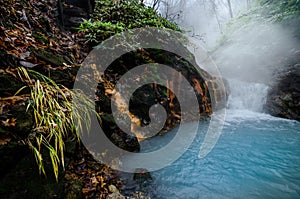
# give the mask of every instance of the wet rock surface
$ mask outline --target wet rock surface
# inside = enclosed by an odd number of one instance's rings
[[[95,4],[94,0],[58,0],[59,16],[61,22],[64,28],[67,29],[71,30],[79,26],[81,22],[82,23],[84,19],[88,19],[90,15],[93,11]]]
[[[120,177],[123,183],[121,189],[121,193],[129,199],[141,199],[145,198],[146,199],[150,199],[149,193],[155,193],[152,182],[152,178],[151,173],[146,170],[141,168],[142,169],[137,169],[136,168],[135,173],[122,173],[121,172]],[[136,193],[134,194],[132,196],[132,193]]]
[[[284,71],[277,77],[275,85],[271,88],[268,94],[265,110],[269,113],[274,116],[297,120],[300,121],[300,64],[295,64]]]

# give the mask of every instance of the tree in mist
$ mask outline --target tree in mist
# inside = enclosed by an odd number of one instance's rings
[[[252,4],[251,0],[246,0],[247,8],[248,9],[252,8],[251,7],[251,3]]]
[[[160,2],[161,4],[162,0],[152,0],[150,3],[151,7],[155,10],[157,11],[159,8],[160,6]]]
[[[223,33],[221,23],[219,17],[219,15],[217,9],[217,4],[215,0],[210,0],[212,10],[214,14],[216,21],[217,22],[220,33]]]
[[[147,4],[162,15],[165,18],[173,22],[179,23],[178,22],[182,16],[183,10],[185,9],[187,1],[185,0],[146,0]]]
[[[227,0],[228,8],[230,16],[230,18],[233,18],[233,12],[231,2],[231,0]]]
[[[171,21],[176,23],[184,29],[188,30],[190,35],[199,39],[205,42],[211,43],[212,39],[210,38],[215,38],[223,34],[227,23],[233,18],[238,15],[238,12],[243,9],[250,9],[252,4],[258,0],[144,0],[145,4],[146,4],[154,9],[162,15],[162,17],[166,18]]]

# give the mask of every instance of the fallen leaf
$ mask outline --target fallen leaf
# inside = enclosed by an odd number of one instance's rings
[[[90,188],[82,188],[82,193],[86,194],[87,193],[93,191],[95,191],[97,189],[94,187]]]
[[[30,56],[30,52],[28,51],[25,52],[20,54],[20,58],[23,59],[25,59],[29,57]]]
[[[8,119],[4,121],[2,121],[3,125],[7,127],[14,126],[15,126],[16,122],[16,118],[10,118],[12,119]]]
[[[24,61],[20,61],[20,64],[25,67],[30,68],[32,68],[36,66],[38,64],[34,64],[29,62]]]
[[[0,145],[5,145],[12,139],[10,138],[2,138],[4,139],[0,139]]]
[[[99,183],[96,177],[94,176],[90,179],[92,184],[98,184]]]

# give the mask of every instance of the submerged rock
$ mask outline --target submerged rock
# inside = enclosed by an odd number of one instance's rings
[[[150,173],[147,169],[139,168],[141,169],[136,169],[133,177],[134,180],[140,183],[143,183],[141,182],[152,180],[152,178]]]

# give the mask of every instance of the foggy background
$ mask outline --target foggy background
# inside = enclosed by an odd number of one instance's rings
[[[267,84],[271,84],[274,73],[283,69],[283,63],[296,53],[299,49],[299,43],[294,37],[292,30],[279,24],[272,23],[261,19],[257,20],[253,19],[243,23],[235,23],[236,18],[247,14],[253,7],[257,6],[254,0],[170,0],[166,1],[160,0],[147,0],[146,3],[150,6],[154,7],[163,16],[176,23],[187,32],[189,36],[193,37],[195,42],[205,48],[210,54],[220,70],[222,76],[231,79],[238,79],[243,81],[256,82]],[[233,28],[228,29],[228,22],[232,23]],[[205,65],[201,66],[205,69]]]

